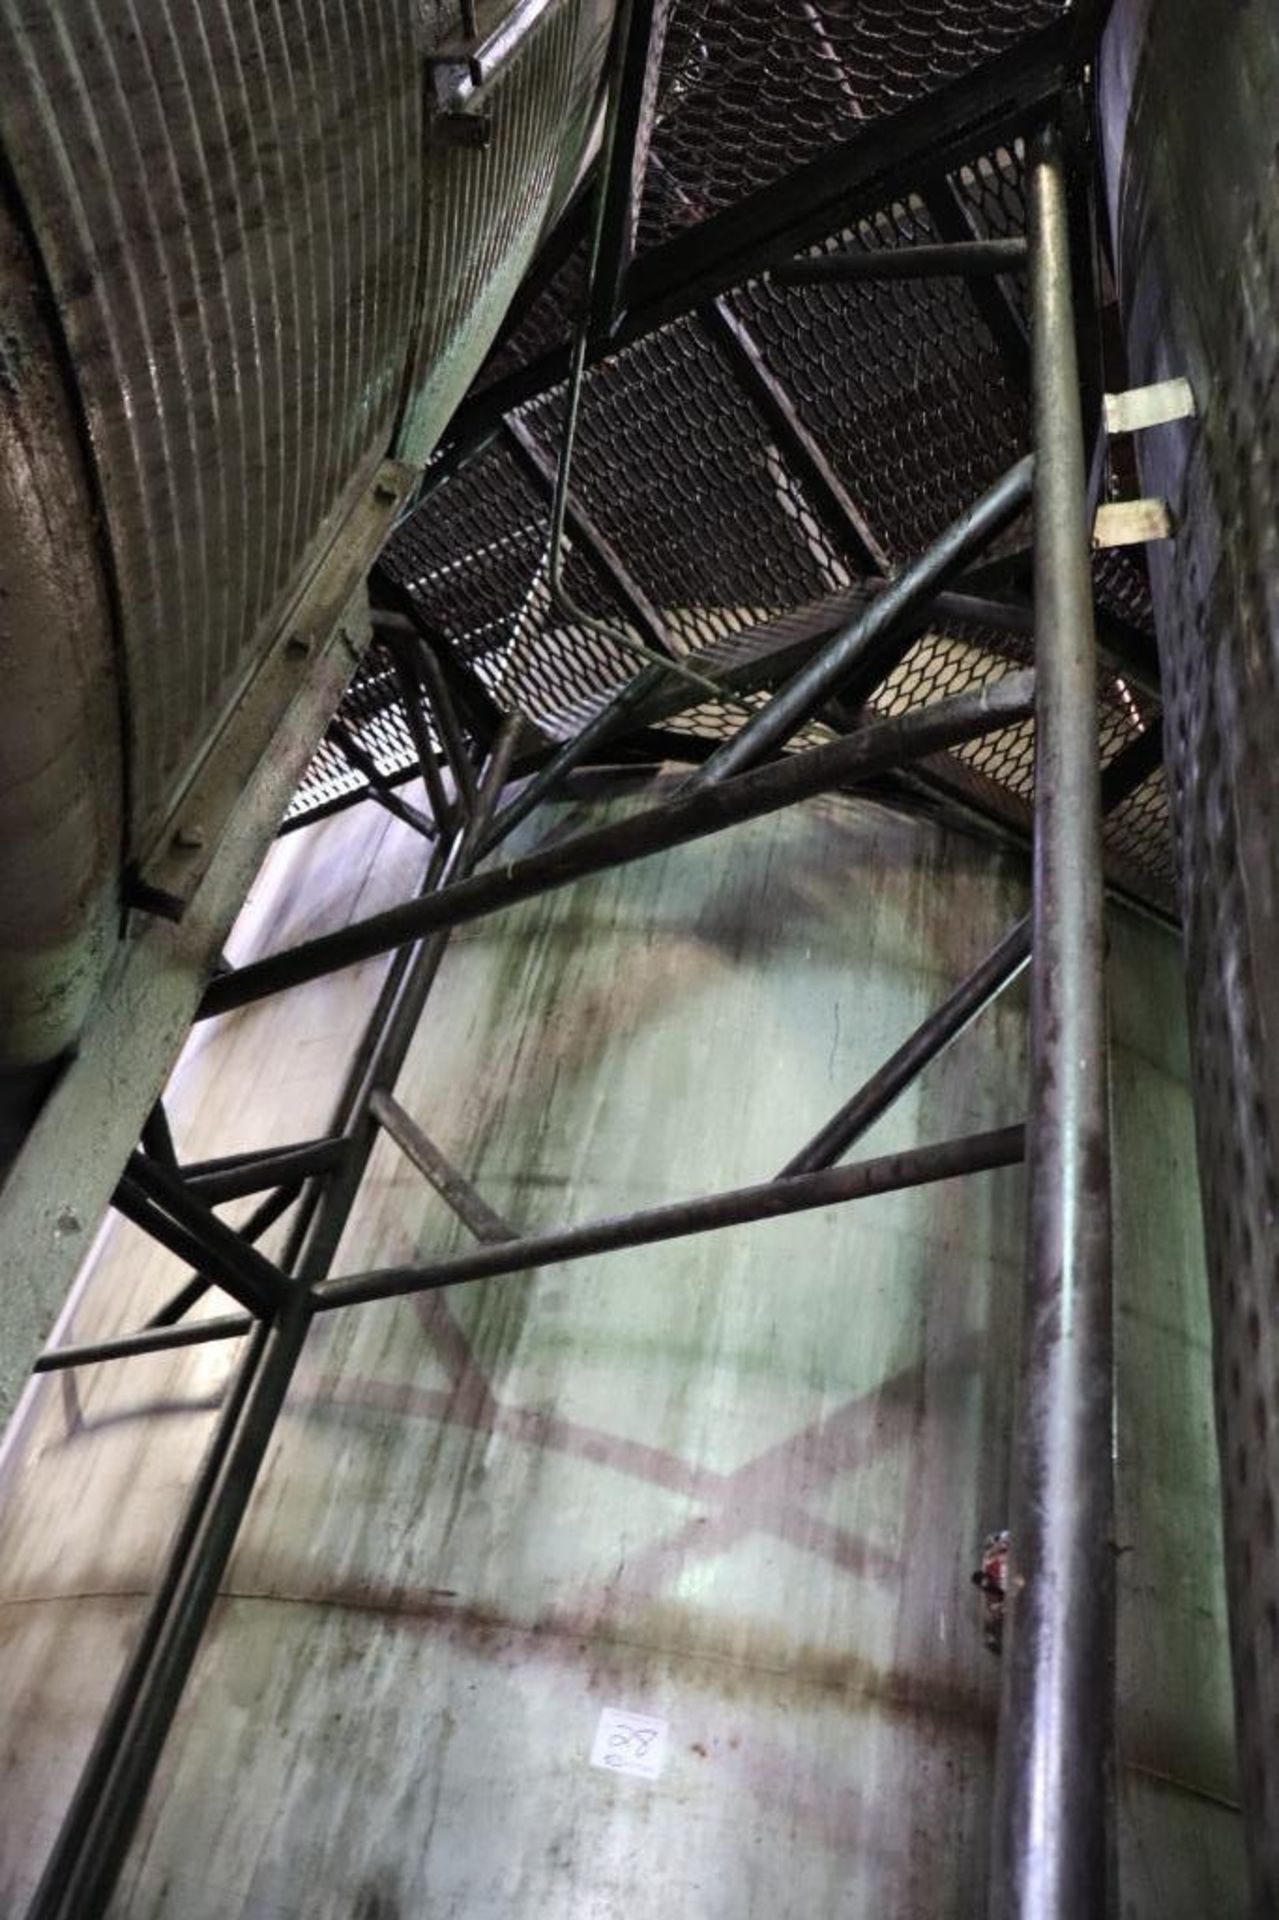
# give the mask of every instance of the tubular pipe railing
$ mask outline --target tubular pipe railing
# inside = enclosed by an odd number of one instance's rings
[[[1059,145],[1050,133],[1035,146],[1029,170],[1034,434],[1036,456],[1034,572],[1038,679],[1031,997],[1032,1100],[1028,1126],[1029,1227],[1013,1452],[1011,1536],[990,1901],[991,1920],[1096,1920],[1108,1912],[1108,1843],[1113,1741],[1112,1360],[1108,1138],[1100,778],[1086,468],[1076,360],[1064,175]]]

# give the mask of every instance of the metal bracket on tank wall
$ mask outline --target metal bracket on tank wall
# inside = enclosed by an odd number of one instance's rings
[[[255,769],[272,750],[282,716],[313,666],[317,651],[334,631],[417,478],[417,470],[399,461],[383,460],[344,514],[316,570],[285,614],[275,643],[243,692],[168,822],[162,843],[138,865],[126,904],[143,911],[162,900],[165,917],[181,919],[209,869],[221,836]],[[370,637],[366,620],[339,637],[353,667]]]
[[[1102,417],[1105,433],[1103,443],[1195,417],[1197,409],[1193,390],[1186,378],[1178,376],[1151,385],[1103,394]],[[1136,546],[1171,538],[1175,531],[1171,510],[1163,498],[1133,498],[1107,501],[1098,506],[1094,516],[1092,542],[1094,550],[1102,551],[1117,547]]]
[[[435,105],[442,116],[473,114],[482,104],[487,92],[509,67],[556,4],[556,0],[516,0],[513,6],[499,0],[499,5],[481,5],[474,9],[477,29],[475,36],[452,41],[428,50],[425,57]]]
[[[1094,520],[1092,543],[1097,550],[1145,544],[1152,541],[1171,538],[1174,530],[1170,511],[1166,502],[1156,497],[1104,503],[1098,508]]]

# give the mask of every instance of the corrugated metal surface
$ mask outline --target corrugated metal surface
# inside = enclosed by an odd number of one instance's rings
[[[364,461],[386,452],[410,333],[420,231],[422,84],[409,7],[387,0],[212,7],[195,0],[78,0],[67,6],[8,0],[0,8],[0,121],[7,158],[52,283],[99,469],[126,657],[133,845],[145,849],[325,537]]]
[[[51,506],[6,507],[0,578],[7,685],[39,685],[0,722],[0,829],[7,844],[0,961],[0,1065],[46,1065],[75,1038],[109,958],[132,877],[186,899],[192,872],[164,866],[181,803],[186,838],[213,849],[229,819],[228,783],[209,771],[211,750],[245,740],[245,694],[367,494],[396,436],[422,461],[487,348],[544,225],[556,214],[582,171],[612,23],[614,0],[554,0],[485,101],[493,138],[486,149],[448,147],[427,104],[430,53],[462,31],[459,0],[262,0],[237,8],[221,0],[74,0],[60,6],[0,0],[0,181],[18,240],[1,257],[6,434],[71,464],[66,485],[46,488]],[[28,1117],[12,1078],[3,1085],[4,1123],[19,1134]],[[261,752],[280,717],[276,709],[256,715]],[[85,688],[93,682],[94,727],[84,727]]]
[[[968,1920],[982,1909],[997,1680],[970,1577],[985,1532],[1003,1521],[1023,1232],[1021,1175],[1009,1171],[335,1318],[315,1329],[114,1910],[127,1916],[560,1917],[829,1915]],[[1014,858],[875,807],[842,801],[796,810],[515,910],[457,935],[397,1092],[503,1215],[529,1227],[627,1208],[773,1172],[1023,909],[1025,888]],[[1113,924],[1119,1328],[1122,1840],[1126,1916],[1187,1920],[1240,1911],[1220,1576],[1210,1547],[1216,1488],[1176,947],[1157,927],[1120,915]],[[10,1814],[0,1841],[0,1888],[15,1905],[44,1853],[232,1361],[214,1348],[126,1364],[38,1392],[0,1509],[0,1713]],[[184,1152],[218,1152],[322,1125],[348,1042],[379,975],[372,965],[199,1032],[171,1102]],[[256,937],[270,946],[408,891],[407,835],[363,808],[282,842],[260,886]],[[1009,1121],[1025,1104],[1024,1004],[1016,991],[988,1013],[867,1140],[867,1152]],[[383,1140],[338,1264],[397,1261],[460,1238],[443,1206]],[[112,1234],[76,1320],[76,1336],[138,1322],[178,1276],[126,1229]],[[670,1722],[670,1756],[659,1781],[612,1777],[587,1764],[602,1706],[654,1712]]]
[[[1279,468],[1276,463],[1279,383],[1279,25],[1273,8],[1228,8],[1210,36],[1192,0],[1147,4],[1119,5],[1106,46],[1104,102],[1120,284],[1133,382],[1187,377],[1196,397],[1198,417],[1142,433],[1138,450],[1144,490],[1170,504],[1177,537],[1151,546],[1151,572],[1168,704],[1167,745],[1186,948],[1209,1265],[1212,1276],[1217,1396],[1241,1761],[1257,1916],[1279,1911],[1279,1339],[1279,856],[1279,762],[1274,751],[1279,688]]]
[[[579,170],[611,23],[612,6],[605,0],[564,0],[550,9],[485,97],[484,110],[489,122],[489,143],[479,150],[439,144],[431,159],[424,278],[434,295],[425,305],[411,398],[397,447],[402,458],[424,462],[475,374],[552,214],[562,204]]]
[[[118,693],[110,607],[100,573],[97,543],[85,537],[95,506],[77,423],[60,378],[55,337],[38,297],[39,265],[6,200],[0,199],[0,679],[6,705],[19,724],[5,729],[0,751],[0,1068],[35,1067],[57,1055],[79,1029],[115,933],[116,879],[123,837]],[[10,1081],[10,1099],[0,1117],[0,1164],[7,1156],[6,1125],[26,1118]]]

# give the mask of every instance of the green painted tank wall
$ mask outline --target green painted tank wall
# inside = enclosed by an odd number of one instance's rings
[[[985,1533],[1005,1520],[1024,1180],[1016,1169],[328,1319],[314,1331],[114,1909],[131,1920],[411,1920],[660,1920],[768,1916],[964,1920],[982,1912],[998,1675],[970,1578]],[[510,1222],[528,1228],[646,1205],[774,1173],[1025,908],[1021,859],[867,802],[801,808],[514,910],[457,934],[397,1091],[402,1102]],[[1119,1369],[1120,1843],[1124,1920],[1215,1920],[1244,1912],[1219,1559],[1209,1353],[1177,942],[1167,930],[1116,906],[1110,925]],[[0,1843],[0,1906],[13,1911],[47,1847],[234,1358],[212,1346],[43,1387],[23,1411],[0,1508],[0,1733],[10,1814]],[[348,1042],[379,978],[375,964],[201,1030],[181,1065],[170,1101],[184,1153],[211,1153],[322,1128]],[[240,929],[241,954],[365,911],[410,883],[412,836],[364,808],[282,842]],[[858,1149],[868,1153],[1016,1121],[1026,1107],[1025,994],[1020,982],[954,1045]],[[338,1262],[348,1271],[464,1244],[465,1232],[384,1140]],[[126,1228],[108,1234],[75,1311],[76,1337],[138,1323],[180,1275]],[[615,1776],[588,1763],[603,1706],[665,1718],[670,1748],[659,1780]]]

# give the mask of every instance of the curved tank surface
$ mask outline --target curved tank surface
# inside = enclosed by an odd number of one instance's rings
[[[1213,1319],[1235,1686],[1256,1914],[1279,1912],[1279,1663],[1279,1542],[1273,1495],[1279,1480],[1279,1146],[1279,761],[1274,750],[1279,709],[1279,283],[1279,19],[1271,5],[1200,7],[1191,0],[1119,0],[1101,62],[1101,94],[1117,272],[1132,383],[1187,378],[1195,396],[1195,416],[1142,433],[1137,449],[1144,491],[1169,503],[1177,537],[1149,549],[1167,705],[1166,740],[1178,848]]]
[[[52,7],[2,0],[0,18],[0,649],[7,696],[0,711],[0,1069],[15,1073],[54,1059],[76,1035],[117,942],[123,876],[142,875],[175,846],[192,860],[218,835],[217,810],[181,811],[213,746],[243,720],[246,690],[287,639],[299,600],[389,458],[412,479],[477,367],[540,237],[564,205],[590,151],[613,0],[559,0],[523,7],[467,124],[484,138],[460,141],[458,114],[437,109],[431,58],[459,38],[464,10],[453,0],[322,0],[321,5],[232,7],[194,0],[103,7],[81,0]],[[355,534],[367,568],[386,528]]]
[[[111,1911],[134,1920],[433,1915],[500,1920],[821,1915],[967,1920],[984,1909],[998,1678],[971,1572],[1006,1511],[1025,1200],[1021,1170],[1013,1169],[323,1319],[310,1339]],[[1019,857],[867,801],[810,803],[520,907],[455,936],[396,1092],[504,1220],[531,1228],[772,1175],[1026,907]],[[1126,1918],[1176,1920],[1240,1914],[1244,1895],[1224,1626],[1211,1542],[1218,1495],[1179,959],[1173,935],[1117,908],[1108,963],[1114,1039],[1121,1874]],[[30,1387],[9,1439],[0,1502],[0,1709],[7,1813],[0,1836],[0,1905],[18,1912],[45,1859],[236,1358],[212,1345],[93,1369]],[[168,1107],[184,1159],[320,1131],[382,967],[374,962],[199,1029],[177,1071]],[[362,807],[279,842],[239,925],[234,958],[407,895],[422,857],[400,824]],[[864,1139],[866,1154],[1015,1121],[1026,1103],[1025,992],[1015,984]],[[338,1261],[347,1272],[461,1244],[452,1215],[383,1137]],[[175,1283],[175,1263],[118,1220],[105,1230],[61,1332],[82,1340],[141,1323]],[[590,1764],[604,1709],[665,1724],[635,1773]],[[1096,1541],[1099,1579],[1116,1543]]]

